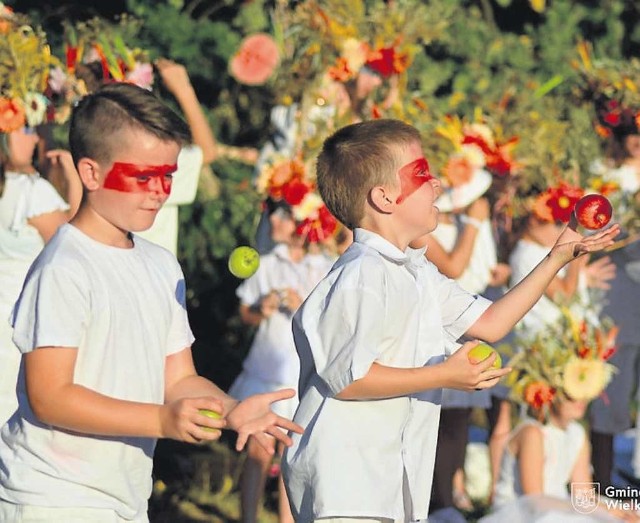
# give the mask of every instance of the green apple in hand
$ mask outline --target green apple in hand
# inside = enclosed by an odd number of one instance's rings
[[[468,356],[469,361],[474,364],[480,363],[488,358],[492,353],[496,353],[497,356],[490,368],[496,369],[500,369],[502,366],[502,362],[500,354],[496,351],[492,347],[485,343],[480,343],[469,351]]]
[[[220,413],[207,409],[199,409],[199,413],[212,419],[219,419],[222,417]],[[203,427],[205,426],[201,427],[206,431],[213,432],[221,429],[217,429],[209,427]]]
[[[251,247],[247,246],[239,246],[232,251],[228,261],[228,266],[231,273],[236,277],[244,279],[251,277],[258,269],[260,262],[260,257],[257,251]]]

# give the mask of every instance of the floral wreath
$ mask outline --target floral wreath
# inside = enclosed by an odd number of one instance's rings
[[[640,60],[634,57],[628,60],[620,61],[593,59],[593,47],[590,43],[582,41],[578,44],[577,49],[579,60],[574,60],[572,65],[579,75],[578,92],[584,100],[592,103],[595,114],[594,127],[599,136],[606,139],[613,135],[640,132],[640,94],[637,87],[640,83]]]
[[[147,52],[139,48],[131,48],[126,43],[139,31],[140,21],[123,14],[117,23],[111,23],[103,19],[96,17],[73,26],[69,23],[65,24],[65,42],[64,46],[67,72],[76,73],[80,65],[99,64],[102,82],[129,82],[147,89],[151,89],[153,82],[153,68]]]
[[[31,26],[26,15],[14,13],[12,9],[0,2],[0,132],[6,133],[19,129],[24,126],[34,127],[46,121],[48,100],[45,94],[50,69],[57,61],[51,54],[44,32]]]
[[[305,164],[298,158],[290,158],[275,154],[262,168],[256,181],[256,186],[259,193],[276,201],[283,201],[291,207],[293,217],[296,222],[296,234],[304,238],[309,243],[319,243],[330,238],[337,232],[338,222],[328,209],[316,191],[315,183],[308,179]]]
[[[498,178],[506,178],[516,174],[521,165],[513,156],[513,151],[519,141],[519,137],[515,136],[505,139],[500,139],[487,123],[478,111],[475,117],[475,121],[469,122],[458,116],[448,115],[444,117],[444,123],[436,128],[436,133],[440,136],[448,139],[453,146],[453,152],[449,157],[442,173],[453,187],[461,185],[469,181],[475,169],[485,169]]]
[[[598,324],[589,314],[579,318],[568,306],[561,307],[562,316],[558,321],[537,333],[533,338],[526,337],[521,331],[516,331],[515,345],[522,347],[521,351],[511,358],[509,365],[514,370],[506,379],[506,384],[511,387],[510,395],[514,400],[538,411],[542,420],[547,417],[549,407],[556,396],[561,395],[566,398],[589,401],[600,395],[617,369],[607,361],[616,351],[615,341],[619,329],[607,318]]]

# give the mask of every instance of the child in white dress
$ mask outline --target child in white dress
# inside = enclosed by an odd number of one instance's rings
[[[261,256],[258,271],[239,286],[236,292],[240,300],[240,314],[244,324],[256,326],[257,330],[249,352],[243,363],[243,369],[230,388],[229,393],[233,396],[241,399],[256,393],[277,390],[283,387],[297,389],[300,369],[292,332],[292,315],[313,288],[329,271],[334,260],[319,249],[310,250],[307,238],[296,233],[297,227],[292,208],[286,202],[267,199],[265,214],[269,217],[271,237],[275,245],[269,253]],[[248,444],[248,455],[244,465],[241,483],[241,504],[244,523],[256,521],[272,457],[251,438]],[[282,479],[278,478],[280,522],[293,521]],[[295,396],[274,406],[278,414],[292,418],[299,402]]]
[[[68,152],[56,150],[48,153],[49,157],[61,166],[67,183],[68,191],[67,199],[72,206],[64,200],[49,181],[40,176],[32,162],[39,139],[35,129],[25,127],[12,132],[1,134],[2,146],[0,152],[0,373],[0,425],[4,424],[18,407],[15,387],[20,359],[20,353],[11,340],[12,332],[8,319],[30,265],[59,226],[68,221],[79,204],[81,190],[80,181]]]

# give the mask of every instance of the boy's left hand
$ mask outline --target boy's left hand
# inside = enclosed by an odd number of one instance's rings
[[[240,451],[244,448],[249,436],[253,436],[265,449],[270,455],[275,453],[275,443],[274,438],[289,447],[293,442],[284,430],[303,434],[303,428],[291,421],[272,412],[270,406],[276,401],[292,398],[296,393],[294,389],[283,389],[273,392],[253,395],[238,403],[227,415],[228,426],[238,432],[238,436],[236,444],[236,450]]]
[[[550,253],[550,256],[555,258],[563,265],[584,254],[600,251],[614,243],[614,239],[620,232],[620,226],[616,224],[592,235],[586,236],[581,235],[577,230],[578,222],[573,212],[569,222],[557,240]]]

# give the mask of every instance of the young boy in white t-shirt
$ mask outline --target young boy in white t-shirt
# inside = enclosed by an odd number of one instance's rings
[[[424,250],[412,250],[408,244],[436,228],[439,211],[434,203],[440,192],[440,183],[429,174],[418,130],[400,121],[379,119],[346,126],[326,140],[317,162],[318,189],[333,215],[354,231],[354,241],[294,315],[294,337],[301,364],[299,387],[300,403],[294,419],[305,428],[304,436],[293,435],[293,445],[285,451],[283,470],[288,494],[296,522],[324,521],[415,521],[427,518],[439,419],[441,387],[469,390],[494,386],[510,369],[491,370],[495,355],[478,364],[470,363],[467,354],[478,342],[467,342],[454,354],[446,356],[444,348],[463,335],[492,342],[503,337],[538,299],[558,270],[573,258],[609,246],[619,229],[618,225],[585,239],[575,231],[575,224],[566,228],[547,257],[517,286],[494,303],[462,290],[454,281],[442,276],[424,256]]]
[[[148,91],[125,83],[105,86],[82,99],[73,112],[70,128],[70,148],[84,188],[82,204],[70,223],[61,227],[32,265],[13,313],[14,341],[23,354],[18,383],[18,410],[0,432],[0,521],[15,523],[26,521],[147,522],[147,502],[151,492],[152,458],[157,437],[196,443],[218,439],[224,427],[238,431],[237,449],[241,449],[251,434],[273,452],[271,435],[288,445],[290,438],[280,429],[301,430],[296,425],[270,411],[270,403],[293,396],[293,389],[254,396],[239,403],[196,373],[190,348],[193,340],[186,313],[184,276],[172,253],[134,234],[151,226],[159,209],[168,197],[180,147],[190,139],[187,125]],[[222,414],[215,420],[201,412],[202,408]]]

